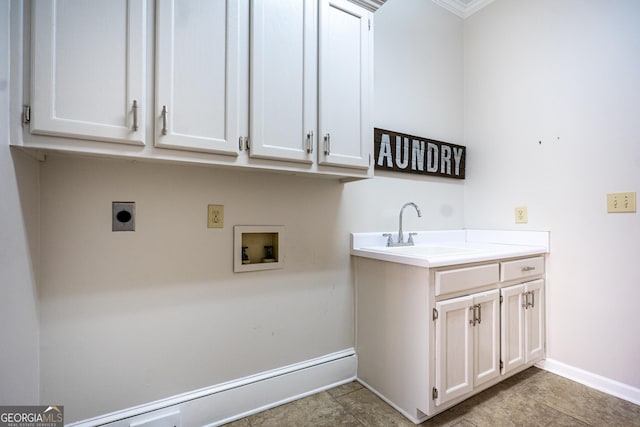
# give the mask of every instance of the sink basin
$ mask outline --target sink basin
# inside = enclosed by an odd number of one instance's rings
[[[419,245],[415,246],[382,247],[362,248],[364,250],[377,251],[375,252],[412,256],[428,256],[449,255],[453,254],[473,252],[477,251],[476,249],[461,247],[438,246],[424,245]]]

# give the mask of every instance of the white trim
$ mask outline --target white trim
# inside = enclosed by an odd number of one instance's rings
[[[417,417],[413,414],[406,411],[387,398],[381,393],[360,378],[355,379],[370,391],[372,392],[412,422],[417,425],[425,421],[431,417],[425,415],[421,417]]]
[[[537,367],[603,392],[628,401],[640,406],[640,389],[578,368],[566,364],[552,359],[546,359],[536,364]]]
[[[162,413],[178,410],[182,413],[182,427],[207,426],[211,427],[221,425],[244,417],[321,391],[354,380],[356,376],[357,359],[353,347],[316,358],[185,393],[152,402],[69,424],[68,427],[90,427],[107,424],[111,427],[128,427],[132,421],[155,418]]]
[[[463,19],[467,18],[475,13],[492,2],[494,0],[473,0],[469,1],[453,0],[433,0],[433,2],[455,14]]]

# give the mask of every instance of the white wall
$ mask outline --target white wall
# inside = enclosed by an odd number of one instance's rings
[[[390,0],[375,13],[375,92],[374,126],[380,128],[463,145],[463,89],[462,20],[430,1],[420,0]],[[405,202],[414,201],[420,206],[423,216],[419,220],[415,212],[407,211],[404,216],[405,230],[414,229],[426,230],[433,229],[460,228],[463,224],[464,181],[443,178],[379,171],[374,179],[345,185],[343,214],[351,218],[351,231],[358,232],[384,230],[397,231],[399,209]]]
[[[328,180],[191,167],[50,156],[41,166],[41,400],[64,402],[67,423],[293,363],[353,346],[353,284],[348,245],[348,232],[397,229],[397,214],[403,202],[413,200],[423,208],[422,220],[407,211],[405,229],[460,228],[463,223],[463,181],[389,174],[366,181],[343,184]],[[462,143],[462,21],[432,3],[421,0],[392,0],[376,13],[376,83],[375,126],[455,143]],[[232,225],[281,224],[287,229],[286,265],[284,270],[236,274],[232,273]],[[111,233],[111,201],[136,201],[137,218],[135,233]],[[225,229],[206,229],[206,204],[225,204]]]
[[[0,307],[0,405],[15,404],[39,404],[38,329],[36,282],[38,254],[38,163],[22,153],[11,151],[9,147],[9,84],[10,68],[9,53],[10,3],[3,0],[0,4],[0,286],[1,290]]]
[[[640,371],[637,366],[640,353],[640,336],[636,331],[640,285],[637,263],[640,252],[640,222],[638,214],[606,214],[606,192],[640,191],[640,2],[634,0],[604,1],[562,0],[541,0],[521,2],[497,0],[465,21],[465,142],[468,147],[467,178],[465,193],[465,226],[472,227],[538,229],[551,229],[550,279],[547,287],[548,306],[548,358],[636,387],[640,387]],[[513,208],[521,205],[528,206],[529,224],[515,226]]]

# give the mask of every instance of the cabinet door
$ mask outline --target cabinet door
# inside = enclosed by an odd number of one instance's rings
[[[32,133],[114,142],[143,145],[145,140],[145,71],[146,4],[144,0],[44,0],[32,2],[32,57],[31,116],[30,129]]]
[[[233,0],[159,0],[157,4],[156,89],[155,122],[155,145],[159,147],[237,155],[239,150],[240,102],[248,102],[239,98],[239,86],[247,83],[238,79],[244,73],[240,49],[241,31],[248,31],[247,23],[241,20],[239,1]]]
[[[503,302],[501,306],[501,358],[503,362],[503,373],[506,373],[522,365],[526,362],[525,346],[524,285],[516,285],[508,287],[502,289]]]
[[[472,323],[473,313],[473,296],[465,296],[435,303],[438,314],[435,336],[436,344],[435,359],[437,397],[436,405],[442,404],[470,392],[473,387],[473,327]]]
[[[251,96],[250,131],[250,157],[286,160],[307,163],[313,163],[313,147],[317,118],[317,0],[251,0],[251,61],[250,92]]]
[[[321,140],[318,147],[320,164],[365,169],[370,166],[370,153],[373,142],[373,129],[371,120],[372,50],[372,31],[370,31],[371,13],[345,0],[320,0],[319,101],[319,131]]]
[[[526,352],[527,362],[537,359],[541,359],[544,355],[545,332],[544,317],[544,280],[536,280],[525,285],[525,292],[529,292],[529,305],[526,311],[525,335],[526,337]]]
[[[475,295],[473,303],[476,308],[477,320],[474,330],[474,387],[499,376],[500,372],[500,314],[499,291],[498,289]]]

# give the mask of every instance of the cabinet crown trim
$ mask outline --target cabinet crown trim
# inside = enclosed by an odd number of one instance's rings
[[[349,1],[362,7],[372,12],[374,12],[382,6],[387,0],[349,0]]]

